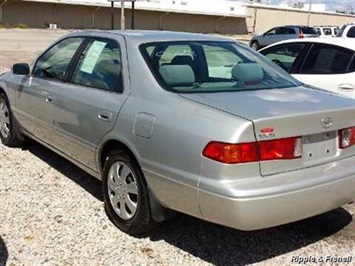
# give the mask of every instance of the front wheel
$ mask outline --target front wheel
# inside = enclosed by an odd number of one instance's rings
[[[9,103],[5,95],[0,93],[0,139],[3,144],[10,147],[18,146],[19,145],[23,142],[19,137],[20,134],[18,126],[14,117],[11,111]]]
[[[110,154],[106,160],[104,167],[102,180],[104,200],[106,210],[109,216],[115,225],[123,231],[132,235],[138,235],[146,233],[152,229],[156,223],[153,221],[149,204],[148,192],[141,169],[137,163],[132,157],[121,151],[117,151]]]

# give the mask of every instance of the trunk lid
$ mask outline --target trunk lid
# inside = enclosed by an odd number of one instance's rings
[[[180,96],[199,103],[237,116],[253,122],[256,141],[261,141],[294,137],[302,137],[302,157],[297,159],[264,161],[260,161],[260,171],[262,175],[267,175],[304,168],[324,163],[351,156],[355,154],[355,146],[341,151],[338,147],[338,130],[350,127],[355,125],[355,101],[352,99],[323,91],[301,87],[293,87],[293,88],[230,92],[212,93],[180,94]],[[272,134],[264,133],[265,129],[273,129]]]

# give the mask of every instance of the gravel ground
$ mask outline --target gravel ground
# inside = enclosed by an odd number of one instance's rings
[[[251,232],[243,232],[216,225],[183,215],[179,215],[174,219],[166,222],[150,234],[141,238],[130,237],[114,227],[105,214],[101,194],[100,182],[79,169],[64,159],[39,144],[32,142],[21,148],[8,148],[0,144],[0,265],[157,265],[298,265],[297,258],[318,261],[306,264],[339,265],[355,265],[355,203],[322,215],[291,224],[270,229]],[[21,50],[21,54],[1,48],[0,53],[0,72],[9,67],[11,60],[23,62],[25,54],[30,61],[33,51]],[[327,263],[327,255],[334,259],[351,256],[352,261],[348,263]],[[322,258],[326,261],[320,264]]]

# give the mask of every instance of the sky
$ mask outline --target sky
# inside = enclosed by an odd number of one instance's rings
[[[341,11],[350,11],[354,12],[355,10],[355,0],[311,0],[313,4],[314,3],[321,3],[326,4],[327,8],[327,10],[332,11],[338,10]],[[268,2],[270,4],[278,4],[281,2],[285,2],[285,0],[262,0],[262,3],[265,4]],[[302,2],[309,3],[309,0],[294,0],[295,2],[299,1]],[[235,0],[233,1],[245,2],[249,2],[249,0]]]

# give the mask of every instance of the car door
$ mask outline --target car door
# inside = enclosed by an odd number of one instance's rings
[[[272,46],[268,48],[262,50],[259,52],[289,73],[293,73],[292,72],[295,67],[295,66],[299,60],[299,56],[305,52],[307,44],[306,42],[297,42],[293,43],[286,43]]]
[[[294,77],[305,83],[337,93],[339,93],[350,97],[355,98],[355,81],[354,56],[354,51],[349,49],[333,45],[320,43],[314,43],[309,52],[304,62],[299,71],[294,74]]]
[[[294,38],[294,35],[292,35],[289,33],[295,30],[291,29],[290,29],[286,27],[281,27],[276,30],[276,32],[275,39],[273,43],[278,42],[280,41]]]
[[[273,28],[264,34],[260,40],[260,46],[267,46],[271,44],[276,42],[276,37],[277,39],[276,32],[277,32],[279,28]]]
[[[53,124],[54,104],[57,94],[61,88],[65,87],[65,78],[68,72],[69,66],[72,59],[77,50],[83,42],[83,38],[77,38],[76,37],[62,40],[55,44],[39,57],[35,64],[31,75],[23,78],[21,85],[15,89],[15,106],[14,111],[17,118],[23,128],[29,133],[39,139],[49,144],[52,144],[53,138]]]
[[[128,72],[125,72],[127,62],[125,56],[126,52],[123,38],[117,37],[119,39],[109,39],[102,37],[90,37],[85,47],[82,52],[78,57],[78,61],[73,69],[69,79],[69,85],[62,88],[56,97],[55,108],[56,147],[72,158],[90,168],[96,171],[95,155],[95,151],[101,138],[113,128],[118,114],[128,95],[128,85],[124,86],[124,81],[128,83]]]

